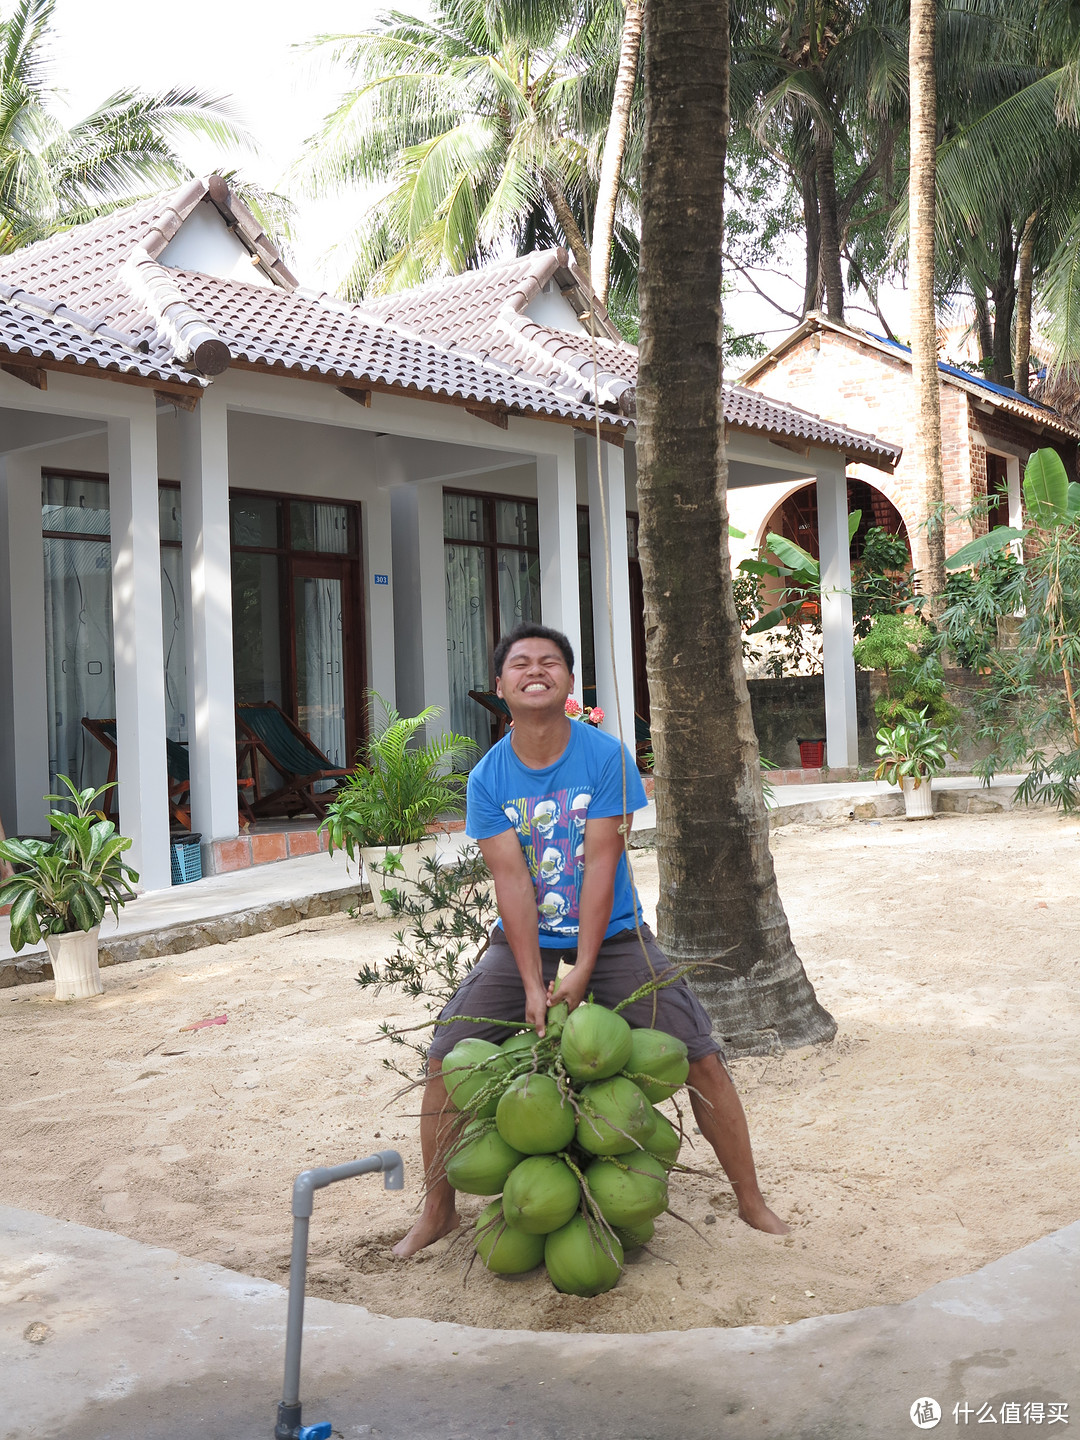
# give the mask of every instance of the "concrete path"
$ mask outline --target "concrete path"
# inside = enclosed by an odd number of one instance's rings
[[[1067,1404],[1070,1424],[1080,1425],[1080,1230],[1078,1222],[971,1275],[942,1283],[905,1304],[800,1321],[780,1328],[711,1329],[628,1336],[492,1331],[375,1316],[358,1307],[309,1299],[301,1390],[305,1423],[330,1419],[336,1436],[412,1440],[771,1440],[896,1440],[918,1433],[908,1414],[914,1400],[932,1396],[944,1411],[937,1433],[953,1435],[976,1425],[977,1410],[988,1405],[1001,1425],[1004,1405],[1043,1405],[1043,1434],[1068,1435],[1047,1425],[1051,1405]],[[270,1440],[280,1389],[286,1294],[280,1287],[115,1235],[0,1207],[0,1437],[16,1440]]]
[[[333,856],[322,853],[221,874],[191,883],[142,894],[121,911],[118,925],[108,914],[101,931],[101,961],[105,965],[185,951],[292,924],[307,917],[344,909],[358,903],[361,891],[356,869],[340,851]],[[868,819],[903,813],[903,800],[898,788],[874,781],[775,787],[771,825],[849,818]],[[935,781],[936,804],[940,810],[1008,810],[1019,777],[1000,777],[989,791],[973,776],[948,777]],[[46,956],[44,946],[30,947],[15,957],[8,940],[8,919],[0,916],[0,985],[40,981]],[[634,839],[639,846],[651,844],[655,833],[655,806],[651,803],[635,817]],[[440,857],[455,855],[468,840],[459,832],[440,837]]]

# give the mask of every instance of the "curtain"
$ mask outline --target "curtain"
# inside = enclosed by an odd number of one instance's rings
[[[296,627],[296,653],[299,724],[335,767],[344,767],[351,761],[346,752],[342,607],[342,582],[337,578],[296,577],[294,588]]]
[[[491,716],[467,695],[470,689],[487,690],[489,682],[489,639],[486,566],[487,552],[475,546],[445,544],[448,664],[450,692],[450,725],[455,732],[472,737],[483,752],[491,746]]]

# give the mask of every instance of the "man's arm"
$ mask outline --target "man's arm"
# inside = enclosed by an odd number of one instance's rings
[[[599,949],[610,921],[614,895],[614,883],[619,860],[624,853],[624,840],[621,832],[625,817],[614,816],[586,820],[585,832],[584,872],[579,900],[579,927],[576,963],[548,1000],[549,1005],[566,1002],[572,1010],[583,1001],[587,992]]]
[[[535,890],[516,831],[508,830],[476,843],[493,877],[500,919],[524,985],[526,1004],[525,1020],[536,1028],[538,1035],[544,1036],[548,999],[544,984],[538,934],[538,916]]]

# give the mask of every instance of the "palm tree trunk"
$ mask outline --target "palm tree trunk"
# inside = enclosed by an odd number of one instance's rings
[[[816,173],[821,243],[821,263],[826,295],[826,306],[828,317],[841,323],[844,319],[844,293],[840,259],[840,238],[835,179],[833,143],[832,137],[819,130],[816,145]]]
[[[979,349],[979,356],[984,374],[989,375],[989,368],[984,362],[992,361],[993,347],[993,336],[990,319],[989,305],[985,293],[975,292],[974,299],[977,338]]]
[[[645,6],[645,111],[640,288],[642,342],[639,390],[638,497],[655,770],[660,901],[657,914],[660,944],[675,962],[702,965],[694,980],[717,1030],[736,1054],[829,1039],[836,1024],[818,1003],[791,940],[769,852],[768,823],[732,588],[726,506],[727,477],[721,391],[721,255],[729,64],[728,7],[709,0],[666,0]]]
[[[1031,324],[1033,297],[1033,275],[1035,232],[1038,211],[1034,211],[1027,219],[1022,234],[1019,247],[1013,373],[1015,389],[1026,397],[1029,393],[1029,373],[1031,346]]]
[[[545,191],[567,243],[580,269],[588,276],[591,272],[591,259],[588,246],[562,189],[545,175],[542,181]]]
[[[806,257],[804,296],[802,309],[804,317],[810,310],[819,308],[820,288],[820,226],[815,161],[810,161],[803,172],[801,189],[804,218]]]
[[[934,281],[935,261],[936,109],[935,70],[936,0],[911,0],[909,43],[910,104],[909,242],[912,366],[919,420],[915,438],[916,472],[925,475],[927,518],[927,562],[924,574],[924,589],[931,597],[932,613],[940,613],[945,589],[944,489]]]
[[[595,213],[592,253],[594,258],[593,291],[602,305],[607,303],[616,204],[629,127],[631,106],[636,82],[643,22],[644,0],[626,0],[620,57],[608,127],[602,156]]]

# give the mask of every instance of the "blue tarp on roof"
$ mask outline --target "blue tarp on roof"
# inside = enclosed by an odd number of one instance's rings
[[[940,361],[937,368],[943,373],[952,375],[978,387],[1035,408],[1047,410],[1050,414],[1056,414],[1052,407],[1022,395],[1017,391],[988,380],[982,376]],[[910,355],[910,347],[872,332],[867,332],[875,340]]]

